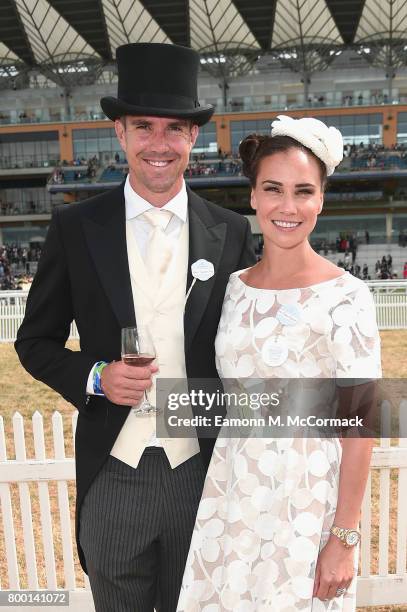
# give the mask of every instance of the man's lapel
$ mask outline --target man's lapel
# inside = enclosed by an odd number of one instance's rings
[[[104,195],[104,199],[97,201],[94,207],[83,218],[83,227],[89,249],[100,281],[113,309],[120,326],[123,327],[135,325],[135,317],[126,244],[124,184]]]
[[[126,241],[124,192],[123,185],[112,190],[96,202],[94,207],[83,218],[83,227],[87,242],[99,279],[110,302],[120,326],[123,327],[136,325],[128,261]],[[187,291],[193,280],[190,266],[197,260],[204,259],[213,263],[215,272],[213,277],[206,281],[196,281],[187,301],[184,316],[185,348],[186,352],[191,344],[206,308],[218,273],[226,235],[226,224],[215,222],[204,200],[188,189],[189,219],[189,253],[187,287]]]
[[[191,265],[199,259],[205,259],[213,264],[215,273],[213,277],[206,281],[197,280],[194,285],[187,301],[184,316],[185,350],[187,352],[192,342],[210,298],[218,272],[226,235],[226,223],[216,224],[206,203],[188,188],[189,220],[189,253],[187,287],[187,292],[193,281]]]

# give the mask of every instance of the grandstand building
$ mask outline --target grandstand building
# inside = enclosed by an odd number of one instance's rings
[[[122,0],[121,4],[106,0],[2,0],[0,11],[0,244],[24,246],[40,245],[45,236],[53,207],[63,202],[72,203],[122,182],[127,170],[126,161],[116,139],[112,123],[104,117],[98,102],[103,95],[116,95],[117,79],[114,61],[115,47],[126,42],[169,42],[191,46],[201,53],[200,100],[216,106],[214,118],[201,129],[185,179],[194,189],[211,200],[249,216],[259,247],[261,242],[256,221],[249,206],[249,187],[236,156],[240,139],[252,132],[268,133],[272,119],[282,113],[296,117],[313,116],[341,129],[346,144],[344,160],[329,184],[324,209],[312,236],[313,244],[337,262],[341,241],[350,236],[359,244],[358,263],[372,265],[381,254],[393,253],[393,267],[400,277],[407,250],[407,164],[407,1],[382,0],[379,8],[375,0],[217,0]]]

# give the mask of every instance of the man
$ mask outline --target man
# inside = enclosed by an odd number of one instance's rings
[[[249,225],[243,217],[209,203],[185,187],[183,176],[200,127],[212,117],[213,106],[199,106],[197,99],[198,54],[188,48],[159,44],[127,44],[116,50],[119,73],[118,98],[102,98],[101,105],[108,117],[114,120],[117,136],[129,163],[129,174],[124,184],[107,193],[55,210],[15,347],[25,368],[70,401],[79,411],[76,438],[77,495],[76,531],[80,562],[89,577],[97,611],[166,612],[175,611],[191,534],[213,443],[210,439],[157,439],[154,417],[139,417],[131,409],[152,385],[152,373],[167,378],[216,378],[214,342],[228,277],[232,271],[250,266],[255,262]],[[121,328],[137,324],[149,326],[157,353],[157,366],[135,367],[121,363]],[[197,280],[185,302],[192,280],[191,264],[202,259],[213,264],[214,275],[206,281]],[[80,352],[73,352],[64,347],[74,318],[80,334]]]

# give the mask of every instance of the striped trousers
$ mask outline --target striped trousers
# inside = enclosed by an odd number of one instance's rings
[[[176,468],[172,469],[162,448],[150,447],[144,451],[136,470],[110,455],[91,485],[82,504],[80,515],[79,542],[84,551],[96,612],[161,612],[175,612],[191,537],[205,477],[205,472],[200,455],[196,455]]]

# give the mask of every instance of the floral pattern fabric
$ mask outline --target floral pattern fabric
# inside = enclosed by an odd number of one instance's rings
[[[336,510],[342,446],[337,438],[229,438],[219,436],[216,442],[197,515],[177,610],[181,612],[297,612],[353,612],[355,608],[356,577],[344,595],[325,602],[312,597],[316,563],[319,551],[326,543]],[[381,376],[380,345],[372,297],[365,283],[347,273],[334,279],[300,289],[274,290],[251,288],[241,280],[240,271],[232,274],[227,288],[215,346],[218,370],[221,378],[313,378],[369,378]],[[355,550],[355,573],[357,568],[359,550]]]

